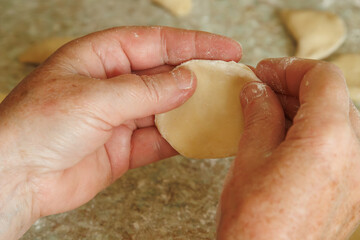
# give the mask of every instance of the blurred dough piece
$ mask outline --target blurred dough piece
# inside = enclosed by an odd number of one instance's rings
[[[360,54],[341,54],[332,60],[331,62],[337,65],[343,72],[345,76],[346,80],[349,90],[351,99],[358,105],[360,105]]]
[[[297,57],[303,58],[320,59],[326,58],[339,48],[344,41],[346,36],[346,27],[344,21],[338,16],[332,13],[328,12],[309,10],[281,10],[281,16],[283,21],[289,31],[295,39],[297,43],[297,49],[295,55]]]
[[[19,61],[24,63],[28,63],[39,64],[43,62],[60,47],[74,39],[75,38],[66,37],[62,37],[64,38],[49,38],[37,43],[30,47],[23,53],[19,56]]]
[[[243,87],[247,82],[254,81],[260,81],[252,71],[252,70],[245,65],[239,63],[231,62],[203,60],[193,60],[180,65],[181,66],[190,69],[194,72],[197,78],[197,87],[193,96],[179,108],[173,110],[162,114],[156,115],[155,122],[161,135],[181,154],[186,157],[199,159],[208,158],[220,158],[234,156],[238,149],[238,145],[243,129],[243,116],[239,96]]]
[[[7,95],[8,94],[0,93],[0,103],[4,100]]]
[[[151,0],[155,3],[165,8],[171,12],[173,14],[180,17],[189,14],[192,8],[192,0]]]

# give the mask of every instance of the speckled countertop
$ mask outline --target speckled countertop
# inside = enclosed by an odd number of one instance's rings
[[[18,55],[34,42],[53,36],[79,36],[95,31],[115,26],[132,25],[163,25],[208,31],[232,37],[242,43],[245,53],[243,63],[254,64],[263,58],[292,55],[294,48],[293,42],[284,29],[277,14],[279,8],[308,8],[333,11],[343,17],[348,27],[348,38],[338,52],[360,52],[360,0],[304,0],[300,1],[278,0],[194,0],[194,9],[188,17],[176,18],[160,8],[151,4],[149,0],[109,0],[105,1],[91,0],[33,0],[29,1],[19,0],[0,0],[0,92],[7,93],[26,75],[33,70],[33,66],[20,64],[17,60]],[[66,213],[39,219],[22,239],[175,239],[214,239],[216,207],[224,178],[231,160],[225,159],[200,161],[175,157],[149,166],[131,171],[83,207]]]

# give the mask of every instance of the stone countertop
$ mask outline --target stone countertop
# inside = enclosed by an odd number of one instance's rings
[[[332,11],[343,17],[348,27],[348,37],[337,53],[360,52],[360,0],[304,0],[300,1],[276,0],[194,0],[194,8],[191,14],[182,18],[177,18],[146,0],[109,0],[105,1],[89,0],[50,0],[46,1],[0,0],[0,92],[7,93],[25,76],[35,67],[22,64],[17,61],[17,56],[33,43],[49,37],[60,36],[81,36],[88,33],[115,26],[140,25],[162,25],[213,32],[231,37],[242,43],[244,51],[243,63],[255,64],[262,58],[288,56],[294,52],[294,43],[283,27],[277,13],[280,8],[306,8]],[[207,160],[196,160],[186,159],[178,156],[146,167],[130,171],[113,185],[99,194],[91,201],[79,209],[38,220],[22,239],[169,239],[214,239],[215,229],[215,215],[221,187],[231,159]]]

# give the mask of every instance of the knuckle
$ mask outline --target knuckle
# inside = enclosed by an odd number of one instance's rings
[[[271,114],[258,113],[254,112],[247,116],[247,120],[245,122],[245,129],[250,129],[257,128],[265,124],[267,125],[271,119]]]
[[[350,130],[351,130],[349,125],[344,123],[337,120],[332,121],[320,123],[323,125],[319,128],[318,133],[318,137],[320,142],[324,143],[329,146],[335,147],[335,149],[340,145],[344,144],[347,141],[343,141],[345,140],[350,136],[349,134]]]
[[[143,85],[145,86],[145,91],[144,96],[145,94],[146,98],[152,102],[156,103],[160,102],[161,98],[160,89],[160,87],[158,83],[154,77],[145,75],[140,77],[141,80]]]
[[[251,129],[265,126],[269,127],[280,124],[283,124],[284,120],[284,114],[281,108],[276,108],[272,106],[271,105],[271,104],[262,103],[262,104],[261,108],[260,108],[255,111],[249,111],[245,112],[245,129],[251,128]]]
[[[339,149],[346,149],[346,145],[347,145],[351,135],[351,127],[345,122],[339,119],[335,119],[328,121],[319,121],[311,127],[304,131],[305,140],[307,139],[310,144],[317,152],[322,153],[328,154],[335,153],[339,152]]]

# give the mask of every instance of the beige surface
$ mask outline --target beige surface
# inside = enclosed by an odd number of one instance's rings
[[[324,11],[304,10],[282,10],[281,15],[284,23],[297,42],[297,47],[295,57],[317,59],[322,59],[327,57],[337,50],[344,41],[346,36],[346,27],[344,22],[340,17],[333,13]]]
[[[59,48],[70,41],[74,39],[70,37],[55,37],[53,38],[45,39],[34,44],[24,51],[19,57],[19,61],[25,63],[41,64],[44,61]]]
[[[246,65],[233,62],[194,60],[182,64],[181,67],[185,67],[191,70],[195,73],[197,80],[197,87],[193,96],[186,102],[178,108],[166,113],[160,114],[155,117],[156,124],[161,134],[179,153],[186,157],[199,159],[212,158],[222,158],[236,155],[238,149],[238,145],[243,129],[243,116],[239,96],[243,87],[247,82],[254,81],[260,81],[252,71]]]
[[[214,32],[234,38],[241,43],[244,49],[243,63],[254,64],[264,58],[294,55],[295,45],[285,29],[278,15],[278,9],[310,9],[331,11],[341,16],[345,21],[348,28],[348,37],[336,53],[360,53],[360,2],[353,0],[304,0],[300,1],[276,0],[193,0],[193,9],[188,16],[179,18],[152,4],[150,0],[109,0],[105,1],[91,0],[34,0],[30,1],[18,0],[0,0],[0,78],[0,91],[7,93],[25,76],[35,67],[19,63],[18,56],[29,47],[40,40],[52,37],[79,36],[109,27],[133,25],[163,25]],[[86,239],[149,240],[207,240],[214,239],[215,227],[215,213],[224,177],[231,162],[231,159],[207,160],[194,160],[179,157],[165,160],[146,167],[132,170],[81,208],[65,213],[40,219],[27,233],[22,239],[29,240]]]

